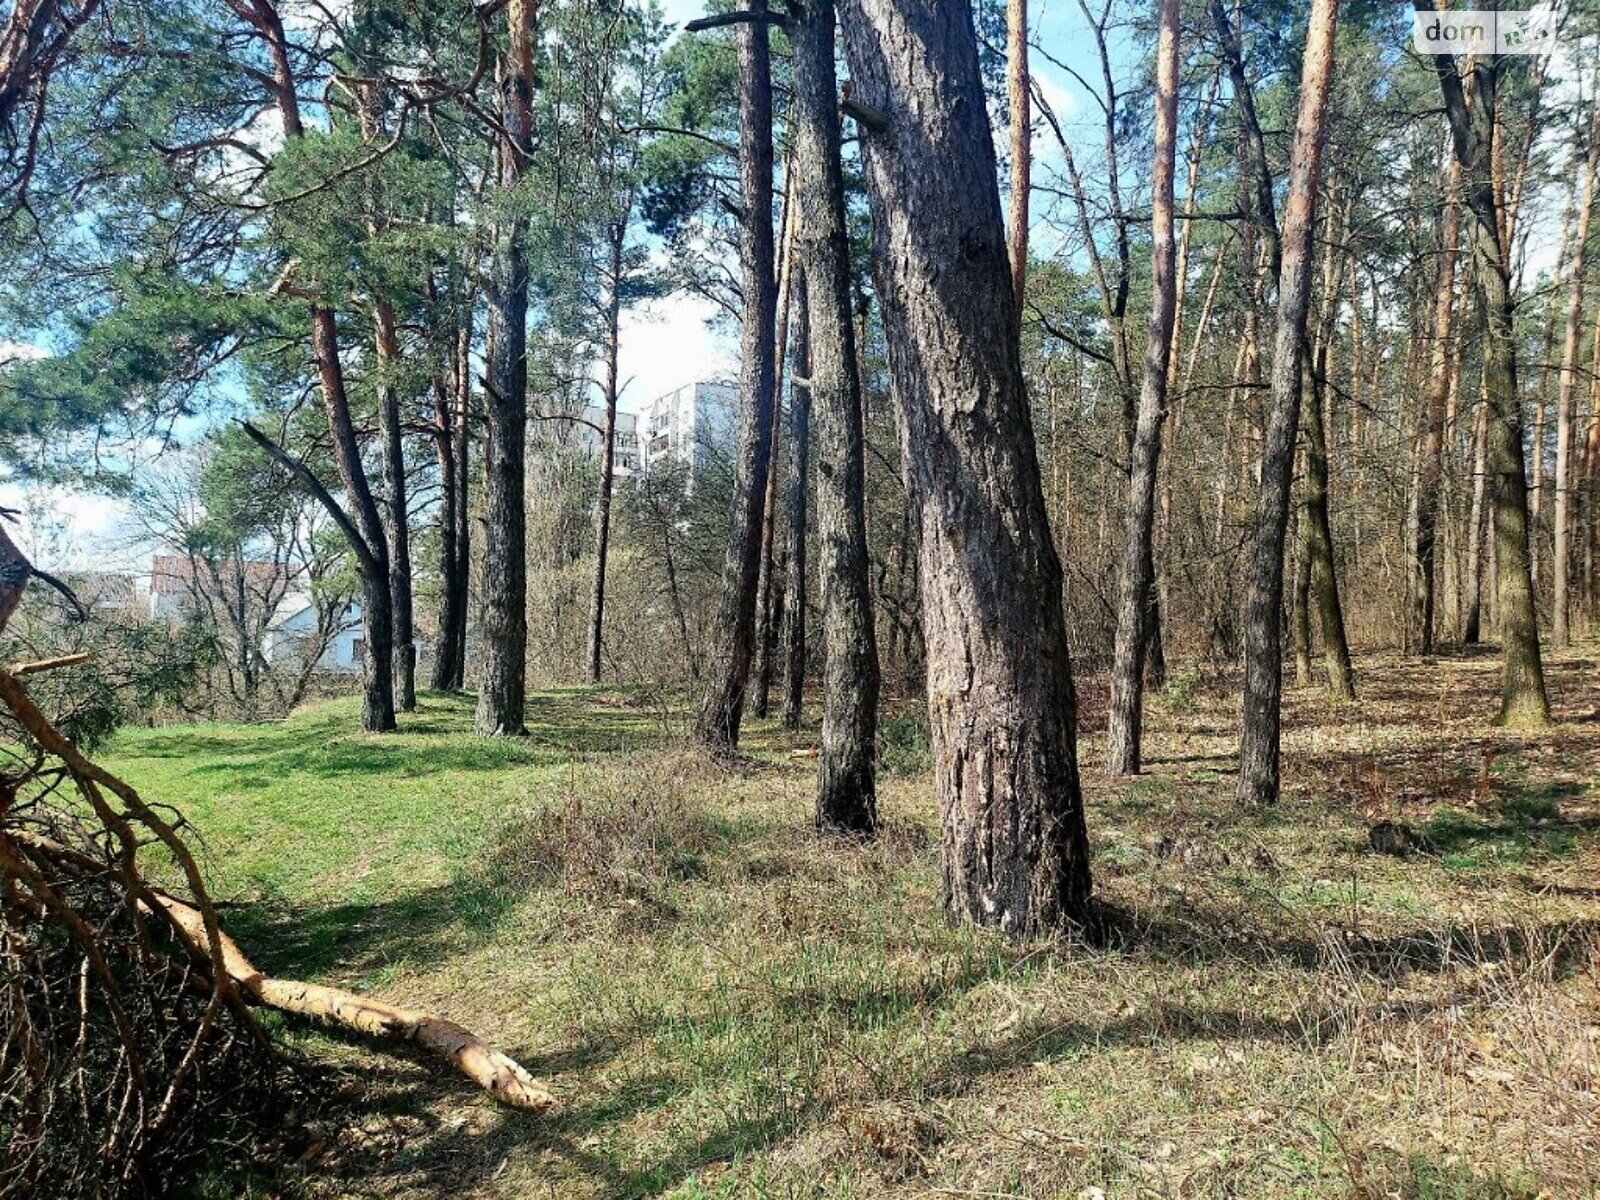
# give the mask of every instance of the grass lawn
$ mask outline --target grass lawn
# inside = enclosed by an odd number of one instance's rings
[[[887,731],[883,837],[867,848],[817,842],[809,826],[814,728],[793,737],[757,723],[737,771],[710,764],[680,742],[681,714],[625,692],[568,690],[534,696],[528,740],[487,743],[470,737],[470,701],[429,694],[395,737],[360,735],[354,700],[317,705],[278,725],[125,730],[106,764],[192,823],[228,927],[265,970],[340,983],[454,1017],[511,1050],[561,1096],[561,1112],[543,1119],[506,1111],[430,1065],[285,1025],[285,1035],[332,1068],[338,1096],[309,1120],[300,1162],[217,1193],[319,1197],[1311,1197],[1355,1195],[1442,1198],[1582,1196],[1600,1189],[1600,804],[1590,787],[1600,765],[1600,687],[1591,661],[1569,656],[1550,667],[1560,726],[1536,736],[1491,730],[1496,661],[1469,655],[1430,662],[1360,661],[1361,702],[1335,710],[1316,692],[1291,695],[1284,800],[1272,814],[1241,813],[1232,805],[1233,697],[1182,682],[1152,704],[1148,775],[1130,783],[1104,780],[1092,687],[1085,686],[1085,770],[1098,892],[1110,911],[1110,944],[1023,944],[945,924],[938,910],[936,807],[915,716],[898,714]],[[1428,837],[1432,852],[1403,860],[1372,853],[1365,832],[1378,819],[1404,821]]]

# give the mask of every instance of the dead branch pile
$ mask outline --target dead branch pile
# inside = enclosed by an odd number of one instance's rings
[[[372,1037],[413,1044],[450,1063],[505,1104],[536,1111],[551,1109],[554,1099],[515,1062],[455,1023],[324,986],[274,979],[260,972],[222,928],[177,814],[145,801],[136,790],[82,755],[30,698],[20,677],[61,662],[0,669],[0,1197],[163,1194],[173,1174],[264,1113],[278,1114],[289,1071],[253,1018],[251,1005],[268,1006]],[[0,630],[29,578],[29,566],[0,527]]]

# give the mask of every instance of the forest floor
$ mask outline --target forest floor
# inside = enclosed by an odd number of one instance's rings
[[[450,1015],[511,1050],[560,1095],[560,1113],[540,1119],[501,1109],[450,1073],[290,1026],[283,1034],[329,1068],[335,1096],[308,1118],[292,1165],[216,1183],[208,1195],[515,1198],[560,1197],[1568,1197],[1600,1194],[1600,672],[1584,651],[1549,664],[1558,725],[1534,735],[1492,729],[1498,661],[1489,651],[1418,661],[1359,659],[1360,702],[1335,709],[1313,690],[1290,694],[1283,802],[1270,813],[1241,811],[1232,800],[1235,697],[1182,678],[1151,704],[1147,775],[1130,783],[1105,779],[1090,680],[1082,751],[1098,894],[1114,914],[1112,944],[1021,944],[944,923],[937,904],[937,820],[922,723],[908,706],[885,723],[884,834],[867,848],[819,842],[810,831],[813,727],[792,737],[755,722],[740,769],[717,768],[684,747],[682,715],[667,701],[621,690],[539,693],[525,742],[476,742],[466,701],[430,694],[394,738],[359,735],[353,701],[315,706],[278,725],[126,730],[107,764],[194,822],[228,927],[267,971],[338,982]],[[1398,859],[1370,848],[1368,827],[1387,818],[1426,835],[1427,851]]]

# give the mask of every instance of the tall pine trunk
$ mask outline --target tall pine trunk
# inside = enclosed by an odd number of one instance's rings
[[[1554,614],[1554,638],[1559,646],[1571,643],[1571,555],[1573,539],[1572,528],[1575,497],[1573,459],[1575,398],[1582,327],[1587,240],[1593,212],[1596,172],[1600,165],[1600,107],[1597,111],[1589,132],[1589,144],[1584,164],[1581,195],[1573,233],[1572,276],[1565,319],[1563,349],[1557,405],[1557,448],[1556,455],[1552,607]]]
[[[619,380],[620,326],[624,242],[627,227],[625,222],[617,221],[609,229],[609,289],[606,308],[604,406],[601,458],[601,475],[596,517],[595,565],[589,611],[585,677],[590,684],[598,684],[601,678],[606,583],[615,471],[615,451]]]
[[[352,521],[325,490],[318,487],[318,499],[334,518],[356,555],[363,589],[362,617],[364,638],[362,727],[369,732],[384,732],[396,729],[392,666],[392,629],[386,540],[378,510],[370,489],[351,417],[339,347],[337,316],[314,292],[311,301],[311,349],[324,401],[336,470],[356,518]],[[287,138],[301,139],[305,133],[286,34],[276,8],[265,3],[252,9],[249,19],[265,45],[272,68],[270,86]],[[296,464],[312,482],[316,477],[301,464]],[[265,439],[257,439],[270,450]]]
[[[753,656],[762,549],[765,491],[772,450],[775,391],[775,335],[777,287],[774,271],[772,101],[769,29],[764,19],[745,22],[740,31],[740,250],[743,304],[740,387],[739,443],[727,553],[723,569],[710,685],[700,705],[696,738],[715,753],[726,753],[737,747]],[[752,0],[751,11],[765,15],[767,0]]]
[[[851,317],[851,284],[835,62],[835,17],[831,0],[804,0],[790,29],[793,63],[797,177],[804,181],[798,199],[797,249],[807,287],[809,396],[817,427],[817,525],[825,659],[823,712],[816,819],[820,830],[866,835],[876,831],[875,750],[880,674],[869,574],[870,565],[865,515],[865,437],[854,328]]]
[[[415,672],[416,656],[413,617],[412,577],[403,424],[395,375],[399,368],[399,344],[393,305],[381,300],[374,304],[375,349],[379,383],[377,400],[383,476],[384,503],[388,516],[386,524],[389,584],[393,627],[392,663],[397,706],[401,711],[412,712],[416,706]]]
[[[1141,768],[1143,669],[1148,649],[1154,597],[1154,509],[1176,305],[1174,207],[1179,46],[1179,0],[1162,0],[1157,50],[1156,115],[1152,195],[1152,293],[1143,381],[1133,442],[1111,682],[1107,760],[1107,770],[1113,774],[1137,774]]]
[[[481,736],[515,736],[525,733],[526,702],[527,584],[525,486],[525,456],[528,370],[527,357],[528,268],[525,241],[529,222],[519,209],[523,198],[516,196],[532,151],[533,56],[539,0],[509,0],[507,8],[509,31],[508,51],[500,73],[499,187],[507,202],[495,228],[487,292],[489,351],[485,408],[488,444],[485,456],[485,535],[483,559],[480,676],[474,727]]]
[[[457,671],[455,628],[457,594],[454,583],[458,553],[456,545],[457,524],[455,508],[458,500],[457,472],[460,468],[456,456],[455,426],[456,416],[452,391],[441,369],[435,373],[433,381],[434,418],[432,431],[437,469],[439,473],[440,505],[438,514],[440,602],[430,684],[435,690],[447,690],[455,686]]]
[[[807,621],[806,598],[808,569],[807,538],[811,406],[809,381],[811,374],[809,289],[803,268],[797,272],[794,282],[797,317],[793,347],[794,377],[791,387],[789,415],[789,453],[786,495],[785,605],[782,626],[782,649],[784,664],[784,692],[782,726],[789,731],[800,728],[807,661]]]
[[[1330,477],[1326,411],[1327,381],[1326,359],[1327,341],[1322,341],[1317,348],[1318,360],[1310,373],[1312,381],[1312,401],[1306,421],[1306,503],[1303,515],[1311,597],[1315,599],[1323,640],[1329,697],[1337,703],[1355,699],[1354,678],[1336,572],[1330,513]]]
[[[1452,374],[1448,360],[1451,342],[1460,211],[1454,197],[1459,181],[1459,165],[1453,158],[1443,204],[1440,243],[1440,266],[1436,277],[1429,366],[1429,392],[1424,415],[1417,486],[1413,491],[1411,517],[1413,550],[1411,623],[1417,634],[1420,653],[1426,656],[1434,651],[1437,584],[1437,538],[1445,430]]]
[[[863,159],[875,238],[875,258],[910,504],[919,539],[928,692],[942,827],[942,894],[949,915],[1025,935],[1089,918],[1089,854],[1076,757],[1076,708],[1063,613],[1061,565],[1049,530],[1022,370],[1020,339],[971,7],[968,0],[847,0],[840,6],[845,47],[855,86],[850,106],[863,130]]]
[[[1300,101],[1290,160],[1288,196],[1281,235],[1277,314],[1271,388],[1271,409],[1263,451],[1260,485],[1254,523],[1245,632],[1245,678],[1238,795],[1242,803],[1275,803],[1279,793],[1284,545],[1289,509],[1289,494],[1301,404],[1303,354],[1312,278],[1312,241],[1338,12],[1336,0],[1314,0],[1309,22],[1301,82]]]
[[[1549,713],[1538,634],[1529,546],[1529,523],[1520,393],[1518,389],[1513,300],[1508,263],[1509,240],[1502,226],[1494,166],[1496,94],[1501,62],[1496,56],[1471,60],[1474,77],[1470,100],[1454,56],[1434,56],[1457,162],[1461,165],[1474,262],[1474,276],[1486,327],[1483,342],[1485,383],[1489,410],[1486,443],[1488,467],[1494,478],[1491,488],[1497,615],[1503,646],[1500,724],[1535,728],[1548,723]],[[1418,11],[1432,11],[1430,0],[1415,0]]]

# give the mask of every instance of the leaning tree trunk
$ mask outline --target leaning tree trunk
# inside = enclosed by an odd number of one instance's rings
[[[1528,507],[1520,393],[1518,389],[1513,300],[1493,167],[1496,118],[1496,91],[1500,66],[1499,58],[1473,59],[1474,85],[1470,99],[1453,55],[1434,56],[1456,157],[1464,178],[1464,199],[1472,217],[1470,232],[1476,285],[1486,326],[1483,347],[1488,407],[1487,460],[1495,481],[1491,487],[1498,619],[1503,643],[1501,725],[1535,727],[1549,723],[1549,711],[1538,635],[1528,537]],[[1415,0],[1418,11],[1433,11],[1431,0]]]
[[[1439,501],[1446,420],[1452,374],[1449,363],[1456,266],[1459,241],[1459,207],[1453,199],[1459,179],[1459,164],[1452,159],[1442,216],[1440,269],[1435,284],[1436,292],[1431,334],[1429,391],[1421,448],[1417,485],[1413,492],[1411,522],[1413,533],[1413,595],[1412,624],[1418,634],[1420,654],[1427,655],[1434,651]]]
[[[514,211],[502,215],[496,228],[488,286],[489,352],[486,406],[488,442],[485,466],[485,535],[482,584],[481,671],[475,718],[475,731],[482,736],[511,736],[525,733],[526,699],[526,547],[525,468],[527,365],[526,326],[529,280],[525,244],[527,218]],[[499,182],[503,192],[513,192],[525,175],[532,146],[533,51],[539,0],[508,0],[509,45],[500,83]]]
[[[385,504],[389,512],[386,524],[389,582],[393,627],[393,668],[397,706],[401,711],[412,712],[416,706],[415,679],[416,655],[413,622],[412,580],[403,427],[394,375],[399,368],[399,348],[394,309],[386,300],[374,304],[375,344],[379,382],[377,404],[382,457]]]
[[[782,648],[784,663],[784,696],[781,726],[788,730],[797,730],[801,722],[807,659],[807,622],[806,599],[808,566],[807,541],[811,401],[809,381],[811,372],[809,291],[804,269],[797,272],[793,283],[797,316],[792,352],[795,371],[790,393],[788,473],[786,491],[785,606],[782,625]]]
[[[396,728],[392,667],[393,633],[388,555],[385,531],[365,473],[350,414],[338,352],[337,322],[333,310],[316,304],[312,311],[312,343],[321,382],[334,450],[334,461],[348,501],[355,508],[356,526],[368,552],[365,556],[357,554],[363,593],[362,621],[365,641],[362,725],[367,731],[390,731]]]
[[[835,16],[831,0],[805,0],[791,27],[797,176],[805,182],[798,199],[798,246],[808,288],[810,397],[817,422],[817,503],[825,661],[823,715],[816,818],[820,830],[869,835],[876,829],[875,746],[880,677],[869,574],[870,562],[865,516],[865,435],[851,302],[851,284],[835,62]]]
[[[627,227],[624,221],[612,224],[609,236],[610,278],[606,312],[604,403],[604,427],[602,432],[601,475],[596,520],[596,557],[589,612],[586,669],[587,683],[598,684],[601,676],[606,580],[615,471],[615,449],[619,378],[620,324],[624,242]]]
[[[1288,197],[1279,244],[1281,263],[1271,391],[1271,410],[1263,452],[1260,487],[1255,516],[1245,632],[1245,678],[1238,795],[1242,803],[1275,803],[1279,792],[1282,671],[1283,562],[1290,487],[1301,402],[1303,352],[1312,276],[1312,239],[1338,13],[1336,0],[1313,0],[1302,72],[1300,102],[1290,160]]]
[[[1075,700],[1062,605],[1063,579],[1047,518],[1022,369],[1019,333],[971,7],[969,0],[847,0],[839,7],[855,91],[847,104],[863,130],[863,159],[875,238],[876,267],[910,503],[920,536],[921,582],[929,699],[942,827],[942,894],[948,914],[1022,935],[1089,918],[1089,854],[1076,757]]]
[[[396,729],[392,668],[392,631],[386,536],[365,472],[350,412],[339,348],[336,314],[314,290],[307,293],[311,303],[311,347],[331,437],[334,462],[349,504],[356,510],[353,521],[316,479],[316,475],[258,432],[251,436],[311,491],[340,528],[357,559],[363,590],[363,627],[366,649],[363,665],[362,728],[375,733]],[[300,139],[305,133],[286,34],[278,12],[270,3],[252,7],[247,18],[264,44],[271,67],[269,87],[287,138]],[[285,279],[285,291],[296,291]]]
[[[775,400],[775,348],[777,287],[774,273],[772,95],[769,31],[764,19],[744,23],[740,35],[740,251],[744,305],[741,338],[739,443],[727,553],[723,570],[710,686],[702,701],[697,722],[697,739],[715,753],[728,753],[737,747],[753,656],[762,545],[765,490],[772,449],[772,418]],[[751,11],[765,15],[767,0],[752,0]]]
[[[1152,293],[1143,381],[1133,442],[1112,670],[1106,770],[1112,774],[1137,774],[1141,768],[1143,668],[1149,646],[1154,589],[1153,541],[1155,501],[1176,305],[1174,205],[1179,47],[1179,0],[1162,0],[1157,55],[1156,116],[1152,196]]]

